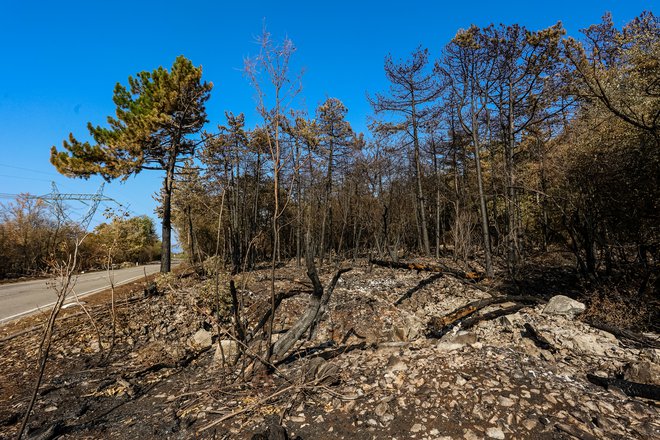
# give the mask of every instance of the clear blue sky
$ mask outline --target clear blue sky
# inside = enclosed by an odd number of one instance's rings
[[[62,192],[95,193],[101,179],[68,179],[58,175],[49,162],[49,150],[72,132],[79,138],[86,139],[86,123],[103,124],[107,116],[113,114],[112,92],[115,84],[140,71],[171,65],[176,56],[182,54],[204,68],[204,77],[215,85],[208,107],[209,131],[223,121],[223,112],[246,113],[248,125],[255,125],[253,92],[241,72],[244,57],[257,53],[254,37],[260,33],[264,18],[269,31],[278,39],[287,34],[298,48],[293,64],[305,68],[303,98],[310,113],[327,96],[340,98],[349,109],[349,119],[356,130],[364,130],[370,110],[364,93],[386,90],[382,61],[389,52],[396,58],[406,57],[418,44],[427,47],[435,58],[459,28],[492,23],[520,23],[531,29],[541,29],[561,20],[570,35],[578,35],[578,30],[599,21],[605,11],[612,11],[616,25],[624,24],[644,10],[652,10],[658,2],[627,0],[578,1],[414,1],[255,1],[233,2],[211,1],[65,1],[0,0],[0,53],[3,60],[0,73],[0,193],[21,193],[44,194],[50,192],[50,181],[54,179]],[[162,177],[158,172],[148,171],[122,184],[116,182],[106,187],[106,194],[131,208],[134,213],[155,216],[153,194],[159,189]],[[97,214],[95,224],[103,219]]]

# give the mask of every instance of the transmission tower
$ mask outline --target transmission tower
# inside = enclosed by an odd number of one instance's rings
[[[103,195],[104,183],[103,181],[98,190],[93,194],[60,193],[55,183],[51,183],[52,188],[51,193],[39,196],[27,194],[20,194],[0,193],[0,199],[14,199],[18,197],[35,200],[42,200],[49,204],[58,216],[58,218],[65,218],[73,222],[77,222],[86,230],[94,215],[100,203],[106,201],[116,203],[120,208],[128,209],[124,205],[109,197]],[[73,220],[67,215],[64,203],[66,201],[78,201],[90,207],[82,219],[78,221]]]
[[[50,204],[61,218],[67,218],[71,220],[65,211],[64,201],[78,201],[88,206],[87,212],[79,222],[78,222],[84,231],[87,229],[101,201],[108,201],[116,203],[121,206],[121,204],[109,197],[103,195],[104,183],[103,181],[95,194],[84,194],[60,193],[54,181],[52,182],[52,191],[48,194],[40,196],[31,196],[29,197],[43,200]]]

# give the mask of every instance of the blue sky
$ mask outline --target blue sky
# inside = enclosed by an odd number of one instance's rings
[[[0,52],[3,58],[0,81],[0,193],[21,193],[44,194],[50,192],[50,181],[55,180],[62,193],[94,193],[101,179],[80,180],[61,177],[49,163],[49,149],[72,133],[85,140],[87,121],[100,125],[113,113],[112,92],[114,85],[139,71],[171,66],[176,56],[182,54],[204,68],[204,77],[215,84],[208,106],[209,131],[222,122],[224,111],[245,112],[249,126],[259,122],[254,113],[254,93],[241,72],[244,58],[259,51],[253,38],[260,33],[265,19],[268,30],[278,39],[286,35],[292,39],[298,49],[293,61],[295,69],[304,68],[302,99],[310,114],[325,97],[338,97],[349,109],[348,117],[356,130],[364,130],[371,111],[364,93],[386,90],[387,85],[383,72],[383,59],[388,53],[403,59],[420,44],[428,48],[434,59],[459,28],[494,23],[520,23],[531,29],[545,28],[561,20],[570,35],[577,35],[579,29],[598,22],[605,11],[612,12],[616,25],[622,25],[644,10],[653,10],[656,2],[627,0],[577,1],[471,1],[467,2],[367,1],[236,2],[210,1],[65,1],[0,0]],[[161,174],[147,171],[122,183],[107,184],[105,194],[128,206],[134,214],[153,215],[156,203],[151,196],[160,188]],[[95,223],[104,220],[97,214]]]

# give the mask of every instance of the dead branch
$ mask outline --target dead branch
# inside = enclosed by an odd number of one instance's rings
[[[597,321],[589,321],[586,323],[593,327],[610,333],[619,339],[629,342],[638,347],[660,349],[660,341],[647,337],[641,334],[636,333]]]
[[[320,358],[325,360],[329,360],[354,350],[365,350],[368,346],[367,342],[363,341],[359,343],[347,345],[343,344],[339,347],[335,347],[335,344],[324,343],[318,346],[299,350],[292,353],[275,364],[277,365],[286,365],[307,357],[314,358]]]
[[[42,323],[6,336],[0,339],[0,344],[4,343],[21,336],[35,331],[44,329],[44,324]],[[100,305],[89,308],[90,313],[93,313],[97,318],[109,313],[109,310],[105,309],[106,305]],[[63,315],[59,317],[60,322],[84,315],[86,312],[81,311],[75,313]],[[141,296],[132,296],[134,297],[127,298],[122,305],[126,305],[143,300],[145,298]]]
[[[600,377],[592,374],[587,374],[587,379],[594,384],[609,389],[609,387],[615,387],[620,389],[625,394],[632,397],[640,397],[657,401],[660,401],[660,386],[651,384],[643,384],[629,381],[622,379]]]
[[[553,353],[557,351],[553,345],[544,337],[529,323],[525,323],[524,326],[526,332],[523,336],[529,337],[534,343],[537,347],[546,350],[548,350]]]
[[[421,281],[417,285],[410,289],[399,298],[394,304],[398,306],[406,299],[410,298],[414,293],[420,290],[424,287],[443,277],[445,275],[442,273],[437,273]]]
[[[298,290],[291,290],[293,291],[281,292],[276,295],[275,302],[275,311],[280,306],[282,301],[289,298],[293,297],[301,293],[312,293],[312,291]],[[268,321],[272,312],[271,307],[269,307],[253,330],[249,334],[247,339],[248,341],[262,329]]]
[[[89,311],[79,299],[79,298],[74,288],[70,290],[73,295],[77,305],[80,307],[89,320],[89,321],[94,329],[97,340],[101,354],[101,360],[104,356],[104,349],[102,343],[101,333],[99,328],[96,323]],[[113,342],[114,340],[114,320],[113,322]],[[113,292],[113,299],[114,297],[114,284],[112,284]],[[114,316],[114,304],[112,310]]]
[[[326,388],[322,385],[327,382],[331,372],[326,370],[316,375],[309,380],[302,383],[293,383],[271,394],[248,406],[235,410],[204,426],[196,432],[200,433],[227,420],[243,413],[251,411],[288,392],[294,390],[297,392],[307,389]]]
[[[346,343],[352,334],[358,338],[363,340],[367,337],[359,335],[352,326],[346,333],[342,339],[340,344],[342,345]]]
[[[197,432],[200,433],[227,420],[232,418],[245,412],[250,411],[287,392],[295,388],[298,385],[290,385],[252,404],[237,410],[231,412],[226,414],[218,419],[206,425],[198,430]]]
[[[252,361],[243,372],[246,376],[250,376],[254,370],[254,366],[258,363],[271,370],[278,374],[282,378],[289,383],[292,381],[282,372],[278,369],[276,365],[258,355],[252,353],[250,347],[244,342],[239,340],[233,335],[229,332],[223,330],[223,335],[233,340],[237,345],[241,347],[242,353],[251,358]]]
[[[495,319],[501,316],[504,316],[515,313],[523,308],[528,307],[528,304],[517,304],[508,308],[500,309],[486,313],[482,315],[473,316],[461,322],[461,328],[466,329],[470,328],[482,321],[486,321]]]
[[[277,340],[273,345],[272,354],[278,358],[282,358],[305,333],[311,328],[313,328],[319,318],[322,307],[327,304],[338,281],[342,274],[352,270],[348,268],[338,270],[332,280],[326,291],[320,281],[313,260],[309,257],[307,263],[308,269],[307,274],[312,282],[313,290],[307,310],[305,312],[284,336]]]
[[[39,324],[31,327],[9,335],[1,339],[0,340],[0,344],[4,343],[11,340],[15,338],[32,332],[38,330],[43,329],[43,324]],[[79,313],[75,315],[79,315],[83,313],[84,312]]]
[[[401,269],[414,270],[418,272],[435,272],[453,276],[460,279],[473,281],[474,282],[478,282],[484,278],[483,274],[476,272],[466,272],[453,270],[445,266],[437,264],[430,264],[412,263],[377,260],[370,260],[370,263],[378,266],[390,268]]]
[[[38,371],[32,394],[16,438],[20,440],[27,426],[32,411],[38,395],[38,391],[44,376],[46,366],[52,342],[56,320],[68,295],[75,285],[76,279],[74,275],[78,265],[78,254],[80,245],[86,237],[86,235],[80,239],[76,239],[75,246],[73,253],[69,255],[68,261],[61,263],[59,267],[59,276],[54,286],[57,296],[57,300],[51,311],[43,333],[38,352],[39,357],[38,362]]]
[[[509,302],[528,304],[534,304],[542,302],[539,298],[528,296],[504,296],[484,299],[475,301],[461,307],[442,317],[433,317],[429,322],[427,326],[427,334],[431,337],[437,338],[441,337],[455,327],[460,324],[465,327],[467,319],[480,310],[491,305],[499,304]],[[493,316],[495,317],[482,319],[481,320],[493,319],[498,316]],[[478,320],[470,325],[477,324]]]
[[[183,368],[189,365],[193,361],[197,359],[202,354],[208,351],[212,347],[208,347],[189,354],[180,359],[175,362],[171,363],[160,362],[127,375],[126,377],[133,378],[141,377],[149,373],[155,372],[164,369]]]
[[[321,358],[327,361],[334,358],[346,353],[356,350],[363,350],[367,349],[368,345],[364,340],[360,342],[355,344],[345,345],[339,347],[335,349],[329,350],[318,354],[317,357]]]

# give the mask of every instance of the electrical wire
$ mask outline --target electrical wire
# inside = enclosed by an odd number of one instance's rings
[[[29,180],[36,181],[42,181],[49,182],[52,181],[47,179],[33,178],[29,177],[17,176],[8,175],[0,174],[0,177],[10,178],[17,179]]]
[[[29,168],[21,167],[13,165],[4,164],[0,163],[0,167],[10,168],[25,171],[29,171],[34,173],[45,174],[43,175],[57,176],[58,174]]]

